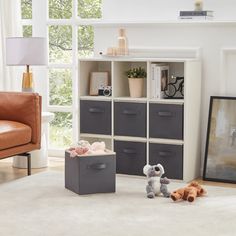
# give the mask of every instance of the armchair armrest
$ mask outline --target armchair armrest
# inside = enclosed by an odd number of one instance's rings
[[[32,131],[32,138],[31,142],[35,144],[36,144],[40,143],[41,137],[41,96],[40,96],[36,93],[31,93],[9,92],[0,92],[0,120],[7,120],[20,122],[27,125],[31,127]]]

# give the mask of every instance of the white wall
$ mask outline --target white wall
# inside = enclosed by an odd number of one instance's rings
[[[212,95],[225,95],[236,96],[236,80],[235,76],[236,56],[236,23],[234,24],[162,24],[126,26],[126,29],[130,47],[135,48],[167,48],[200,47],[202,51],[202,60],[203,66],[202,77],[202,110],[201,133],[202,142],[201,153],[202,161],[204,157],[209,104],[209,97]],[[160,19],[167,20],[174,20],[180,9],[191,9],[194,1],[186,0],[167,0],[163,1],[153,0],[103,0],[104,4],[104,18],[108,20],[144,20],[156,20]],[[118,26],[113,26],[95,27],[95,52],[106,51],[106,48],[117,44]],[[236,14],[234,14],[236,7],[236,1],[230,0],[225,1],[219,0],[206,0],[205,7],[214,10],[219,20],[227,19],[230,20],[236,19]],[[224,50],[224,48],[230,48],[234,50]]]
[[[177,19],[180,10],[194,10],[194,0],[103,0],[103,19],[120,19],[128,20],[126,19],[143,20],[173,20]],[[215,19],[219,20],[236,19],[236,13],[235,15],[236,7],[236,0],[204,0],[204,10],[213,10],[215,14]]]

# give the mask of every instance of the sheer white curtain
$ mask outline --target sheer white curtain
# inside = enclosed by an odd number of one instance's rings
[[[20,0],[0,0],[0,90],[13,90],[14,79],[15,69],[12,67],[7,67],[5,63],[5,55],[6,49],[5,47],[6,37],[13,37],[20,36],[22,35],[21,24],[21,19]]]

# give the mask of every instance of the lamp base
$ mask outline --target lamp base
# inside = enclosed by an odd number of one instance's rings
[[[22,87],[22,92],[34,92],[33,83],[33,74],[29,72],[25,72],[24,74],[23,72]]]

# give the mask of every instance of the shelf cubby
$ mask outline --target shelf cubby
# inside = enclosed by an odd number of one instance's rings
[[[165,97],[157,98],[152,98],[151,95],[151,89],[152,83],[151,85],[152,78],[151,65],[153,64],[157,64],[163,66],[168,66],[169,68],[168,83],[173,82],[175,82],[175,79],[172,78],[172,76],[179,77],[184,77],[184,62],[175,62],[151,61],[150,64],[150,72],[148,75],[149,86],[148,97],[151,101],[152,100],[156,101],[161,99],[162,100],[166,99],[171,100],[176,100],[174,99],[181,100],[180,97],[182,97],[182,96],[178,90],[175,96],[177,98],[172,98],[170,99],[164,96]]]
[[[115,99],[116,98],[130,98],[128,78],[125,72],[132,68],[141,67],[145,69],[147,72],[147,62],[145,61],[114,61],[113,64],[113,83],[114,87],[113,91]],[[144,81],[143,98],[146,98],[147,96],[147,89],[146,82],[147,80],[145,79]]]
[[[108,72],[108,75],[109,81],[108,85],[112,85],[111,82],[111,73],[112,69],[111,64],[113,64],[109,61],[93,61],[89,60],[87,61],[80,61],[79,64],[79,73],[80,81],[79,86],[80,90],[79,92],[80,96],[89,96],[90,81],[90,77],[92,72]]]

